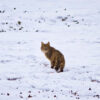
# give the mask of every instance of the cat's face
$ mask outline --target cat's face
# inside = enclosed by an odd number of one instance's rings
[[[41,50],[45,53],[47,53],[49,51],[50,47],[50,43],[49,42],[46,44],[45,45],[42,41],[41,44]]]

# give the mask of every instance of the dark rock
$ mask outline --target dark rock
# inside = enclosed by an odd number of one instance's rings
[[[21,25],[21,21],[18,21],[18,24]]]
[[[7,93],[7,97],[8,96],[11,94]]]
[[[13,9],[16,10],[16,8]]]
[[[28,98],[32,98],[32,96],[30,95],[28,95]]]
[[[54,95],[54,99],[55,98],[58,96]]]
[[[88,90],[92,90],[90,87]]]

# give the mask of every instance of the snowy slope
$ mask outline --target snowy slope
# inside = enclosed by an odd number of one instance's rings
[[[98,0],[57,0],[0,0],[0,100],[59,100],[74,100],[78,99],[83,100],[96,100],[100,99],[100,70],[99,72],[100,66],[100,30],[99,32],[100,24],[100,1]],[[64,54],[66,61],[66,65],[63,73],[58,73],[54,70],[50,68],[50,62],[46,59],[44,55],[40,50],[41,42],[42,41],[46,42],[50,41],[51,45],[52,46],[59,50]]]

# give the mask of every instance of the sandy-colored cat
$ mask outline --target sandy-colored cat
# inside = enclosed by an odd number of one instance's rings
[[[41,49],[44,53],[46,57],[50,60],[51,64],[51,68],[55,68],[55,69],[57,72],[60,68],[60,72],[64,72],[63,71],[65,64],[65,60],[63,54],[59,51],[52,47],[51,47],[49,42],[46,44],[45,45],[42,41],[41,43]]]

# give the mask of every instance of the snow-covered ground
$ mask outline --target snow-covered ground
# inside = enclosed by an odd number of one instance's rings
[[[96,100],[100,99],[100,1],[98,0],[0,0],[0,100],[74,100],[78,99],[83,100]],[[50,63],[43,54],[40,49],[41,45],[41,41],[46,42],[50,41],[51,45],[52,46],[61,51],[64,55],[66,60],[66,65],[63,73],[58,73],[54,70],[50,68]]]

